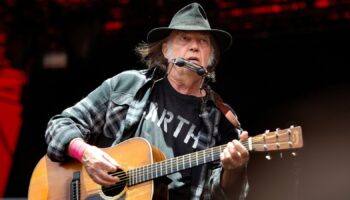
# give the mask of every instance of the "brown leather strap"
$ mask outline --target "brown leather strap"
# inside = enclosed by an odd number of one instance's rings
[[[237,128],[240,128],[240,124],[237,117],[234,113],[230,107],[225,104],[220,96],[216,93],[215,94],[215,98],[216,104],[218,107],[228,120],[230,122]]]

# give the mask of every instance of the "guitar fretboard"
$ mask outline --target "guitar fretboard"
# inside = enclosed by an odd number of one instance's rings
[[[218,146],[208,149],[199,151],[181,156],[176,157],[159,162],[158,162],[138,168],[128,170],[128,185],[133,185],[150,180],[170,174],[187,169],[207,163],[215,161],[220,159],[220,154],[227,145],[222,145]]]
[[[226,146],[226,144],[211,148],[176,157],[129,170],[128,170],[127,174],[127,178],[124,178],[125,183],[129,185],[133,185],[160,177],[180,171],[201,165],[207,163],[215,161],[220,159],[220,154]],[[301,132],[301,127],[300,126],[296,127],[292,127],[288,129],[280,130],[279,129],[273,132],[267,131],[263,134],[248,138],[248,140],[240,142],[244,147],[250,151],[261,151],[265,152],[279,150],[301,148],[303,144]]]

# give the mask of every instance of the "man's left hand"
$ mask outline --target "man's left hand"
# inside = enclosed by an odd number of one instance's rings
[[[229,142],[226,147],[220,155],[220,159],[222,163],[224,169],[229,171],[234,170],[234,171],[242,169],[245,166],[249,159],[249,153],[247,149],[237,140],[232,140],[234,141]],[[244,131],[241,135],[241,137],[240,141],[245,141],[248,137],[248,132]]]

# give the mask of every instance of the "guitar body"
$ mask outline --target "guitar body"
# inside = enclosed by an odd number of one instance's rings
[[[79,162],[75,161],[64,163],[53,162],[45,155],[38,163],[32,174],[28,195],[29,200],[42,200],[46,199],[55,200],[67,200],[72,199],[70,186],[75,172],[80,172],[80,198],[77,199],[95,200],[100,199],[123,199],[127,200],[146,199],[167,199],[167,186],[156,180],[151,180],[135,185],[122,187],[116,194],[108,194],[106,195],[101,186],[93,181]],[[121,143],[114,147],[102,149],[110,155],[121,165],[121,169],[125,171],[157,162],[165,159],[165,157],[161,151],[156,148],[151,146],[145,139],[139,138],[132,138]],[[161,191],[161,193],[157,192],[155,194],[155,188]]]

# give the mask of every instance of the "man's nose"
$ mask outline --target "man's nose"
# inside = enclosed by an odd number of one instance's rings
[[[190,43],[190,47],[189,45],[191,51],[198,51],[199,49],[199,45],[198,41],[194,40],[193,39]]]

